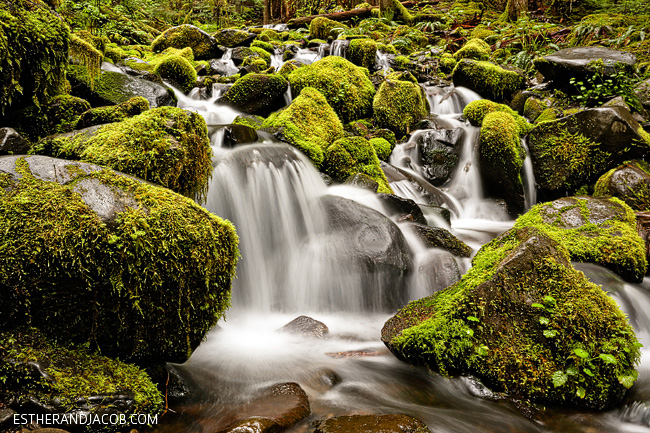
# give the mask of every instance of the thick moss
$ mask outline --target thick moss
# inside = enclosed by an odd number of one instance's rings
[[[375,88],[362,67],[358,67],[340,56],[329,56],[312,64],[294,70],[288,77],[293,93],[296,94],[306,87],[312,87],[320,91],[325,97],[330,106],[335,110],[342,122],[346,123],[361,118],[369,117],[372,109],[373,97],[375,93]]]
[[[81,129],[97,125],[108,123],[119,122],[133,116],[138,115],[150,109],[148,100],[142,97],[134,97],[127,101],[118,105],[93,108],[82,113],[77,122],[76,129]]]
[[[181,49],[187,47],[191,47],[194,53],[196,59],[203,59],[208,60],[212,58],[219,57],[223,52],[218,48],[217,41],[212,37],[193,25],[185,24],[180,26],[170,28],[157,37],[151,44],[152,51],[156,52],[160,52],[170,47]]]
[[[486,99],[482,99],[480,100],[472,101],[463,109],[463,115],[473,126],[481,126],[485,117],[490,113],[497,112],[501,112],[509,114],[516,122],[519,135],[523,137],[534,127],[521,116],[508,106],[504,104],[499,104]]]
[[[254,129],[261,129],[264,121],[264,117],[253,115],[239,115],[233,120],[233,124],[241,125],[250,127]]]
[[[490,55],[491,50],[489,45],[482,39],[475,38],[469,40],[465,45],[454,54],[454,58],[458,60],[465,58],[479,60],[488,60]]]
[[[271,55],[265,50],[261,48],[255,46],[251,46],[250,50],[265,62],[266,66],[264,69],[265,69],[271,66]]]
[[[535,227],[566,247],[572,260],[595,263],[610,268],[628,280],[641,282],[647,267],[644,242],[637,233],[635,213],[628,205],[616,198],[604,199],[575,197],[559,199],[553,202],[538,204],[525,214],[517,219],[515,227]]]
[[[14,401],[13,405],[19,407],[37,401],[54,409],[55,413],[71,413],[88,410],[86,405],[93,398],[91,414],[105,411],[127,415],[140,413],[157,414],[163,410],[163,397],[146,373],[137,367],[117,360],[94,354],[83,348],[60,346],[47,339],[36,328],[19,331],[0,333],[0,375],[4,378],[3,385],[0,389],[0,401],[7,402]],[[127,395],[134,402],[130,407],[117,409],[111,396]],[[43,366],[44,375],[35,375],[29,363],[38,363]],[[103,396],[104,403],[96,397]]]
[[[0,191],[0,316],[0,330],[10,330],[19,326],[33,326],[60,343],[72,342],[98,348],[106,355],[142,363],[183,362],[229,306],[230,286],[238,256],[236,233],[232,224],[211,214],[190,199],[170,191],[100,167],[33,156],[1,159],[4,174]],[[57,173],[56,179],[49,173]]]
[[[619,167],[612,169],[600,177],[595,186],[593,195],[597,197],[604,196],[613,196],[622,200],[632,208],[637,211],[650,211],[650,166],[644,161],[635,161],[627,162]]]
[[[361,137],[346,137],[336,141],[326,149],[323,165],[323,171],[329,175],[334,179],[341,182],[358,173],[361,173],[368,176],[378,184],[377,192],[382,193],[393,193],[381,168],[379,160],[373,146],[366,140]]]
[[[440,57],[439,62],[439,69],[444,73],[451,73],[457,64],[457,60],[450,54],[449,53],[445,53]]]
[[[323,95],[316,89],[308,87],[303,89],[298,97],[285,109],[279,113],[275,113],[265,120],[263,127],[281,128],[285,140],[306,154],[316,167],[320,168],[324,158],[324,151],[336,140],[343,136],[343,127],[338,117]]]
[[[68,26],[54,12],[41,2],[30,2],[28,9],[24,8],[27,3],[17,3],[0,0],[0,116],[4,115],[10,107],[14,108],[32,104],[38,106],[58,94],[63,93],[66,82],[65,71],[68,61],[70,34]]]
[[[369,138],[369,142],[374,148],[378,158],[383,161],[388,161],[394,147],[391,143],[384,138],[378,137],[373,138]]]
[[[369,69],[372,69],[375,65],[377,49],[377,44],[374,40],[365,38],[355,39],[351,40],[349,45],[348,54],[350,61],[356,65]]]
[[[373,101],[374,118],[379,126],[388,128],[396,133],[402,135],[408,132],[414,125],[417,121],[426,116],[429,112],[429,107],[427,99],[422,88],[418,85],[408,81],[396,81],[386,80],[381,85]]]
[[[533,122],[548,108],[546,104],[541,100],[537,98],[533,97],[528,97],[524,103],[523,114],[528,119]]]
[[[311,21],[310,26],[310,37],[317,39],[322,39],[327,40],[331,33],[333,29],[341,28],[342,29],[347,29],[348,26],[340,22],[331,20],[327,18],[323,17],[317,17]]]
[[[278,74],[251,74],[249,73],[237,80],[217,102],[231,105],[240,110],[246,113],[253,114],[268,115],[272,111],[279,109],[285,105],[284,96],[288,88],[288,82],[286,78]]]
[[[467,59],[463,59],[457,64],[452,73],[452,77],[455,85],[467,87],[475,91],[485,98],[496,101],[508,101],[516,91],[522,88],[525,82],[524,77],[516,72],[504,69],[492,63]]]
[[[275,47],[270,43],[259,40],[256,40],[251,43],[251,48],[254,47],[260,48],[266,51],[271,54],[274,54],[275,50]]]
[[[159,184],[185,195],[204,194],[212,170],[211,155],[205,120],[198,114],[173,107],[159,107],[120,122],[103,125],[96,131],[51,137],[43,140],[35,147],[34,153],[70,159],[76,159],[101,165]]]
[[[154,73],[158,74],[161,78],[168,79],[172,81],[179,86],[180,90],[184,92],[189,92],[195,85],[197,77],[197,72],[190,62],[186,58],[179,56],[172,56],[159,63],[154,69]]]
[[[481,176],[489,194],[505,200],[510,213],[516,215],[524,210],[523,183],[521,176],[521,171],[525,157],[525,153],[520,140],[518,126],[510,114],[503,112],[491,112],[486,115],[482,123],[480,134],[479,157]]]
[[[633,330],[613,299],[571,266],[566,249],[536,229],[512,229],[481,248],[472,261],[473,266],[458,283],[428,297],[410,303],[387,322],[382,331],[382,339],[395,354],[411,363],[424,364],[444,374],[468,373],[476,376],[493,389],[506,392],[519,399],[548,404],[602,409],[618,402],[637,377],[635,366],[639,359],[639,346]]]

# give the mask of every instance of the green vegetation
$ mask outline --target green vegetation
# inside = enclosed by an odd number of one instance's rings
[[[362,39],[353,39],[350,43],[348,54],[351,62],[358,66],[370,69],[374,67],[377,49],[377,44],[374,40],[361,38]]]
[[[179,89],[185,93],[189,92],[195,85],[197,76],[196,71],[190,62],[185,58],[181,56],[172,56],[163,60],[155,67],[154,72],[162,78],[169,79],[179,86]]]
[[[398,134],[402,135],[410,131],[414,124],[429,113],[429,105],[423,90],[419,85],[408,81],[394,81],[389,79],[382,83],[373,101],[374,118],[379,126],[387,128]]]
[[[627,162],[619,167],[611,169],[600,177],[595,186],[593,195],[597,197],[606,196],[613,196],[619,198],[636,211],[650,211],[650,166],[644,161],[635,160]]]
[[[533,126],[508,106],[503,104],[499,104],[486,99],[483,99],[470,102],[463,111],[463,115],[473,126],[481,126],[486,116],[491,113],[496,112],[508,113],[516,122],[518,134],[523,137],[531,130]]]
[[[236,81],[219,100],[220,103],[227,103],[246,113],[267,114],[272,110],[284,105],[284,96],[288,86],[288,82],[286,78],[278,74],[255,74],[249,73]]]
[[[309,30],[312,38],[319,39],[327,40],[331,35],[334,29],[344,29],[348,27],[348,26],[344,24],[337,21],[334,21],[324,17],[317,17],[311,21]]]
[[[389,141],[384,138],[380,137],[369,138],[369,142],[373,147],[378,158],[383,161],[388,161],[391,153],[394,147]]]
[[[150,109],[148,100],[142,97],[134,97],[124,103],[112,106],[99,107],[90,109],[82,113],[77,122],[76,129],[80,129],[96,125],[108,123],[119,122],[127,118],[138,115]]]
[[[490,47],[483,39],[473,38],[468,41],[463,47],[454,54],[454,58],[458,60],[465,58],[479,60],[488,60],[490,56],[491,51]]]
[[[216,42],[210,41],[210,36],[196,27],[188,24],[175,27],[173,27],[165,31],[152,42],[151,47],[152,51],[157,52],[161,52],[170,47],[181,49],[187,47],[191,47],[194,53],[195,58],[199,60],[218,57],[221,51],[217,46]]]
[[[524,80],[523,76],[513,71],[506,70],[495,64],[483,61],[478,61],[467,59],[463,59],[457,64],[452,73],[454,84],[472,89],[485,98],[496,101],[509,100],[516,91],[522,88],[524,84]]]

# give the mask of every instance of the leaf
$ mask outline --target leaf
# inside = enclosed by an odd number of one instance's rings
[[[609,354],[603,354],[605,353],[599,355],[600,360],[601,358],[605,363],[612,364],[616,364],[617,362],[616,358],[613,355]]]
[[[563,385],[567,382],[568,378],[567,374],[562,371],[556,371],[552,377],[552,381],[555,388],[559,387]]]
[[[488,347],[484,345],[477,348],[477,352],[479,356],[486,356],[488,353]]]
[[[572,375],[577,375],[579,371],[578,370],[575,366],[570,366],[572,367],[568,367],[566,371],[567,375],[569,375],[574,376]]]
[[[589,357],[589,353],[583,349],[579,348],[575,348],[574,351],[575,354],[581,358],[585,359]]]
[[[557,331],[553,330],[545,330],[544,329],[543,334],[546,338],[553,338],[557,335]]]
[[[544,305],[538,303],[534,303],[530,305],[532,306],[530,307],[537,308],[545,309]]]
[[[594,376],[594,374],[590,369],[585,367],[584,369],[583,367],[583,372],[589,376],[592,377]]]
[[[545,303],[552,306],[556,305],[556,301],[555,298],[549,295],[548,295],[543,298],[543,299]]]
[[[584,398],[586,394],[586,390],[582,387],[578,387],[576,391],[576,394],[579,398],[583,399]]]
[[[633,376],[628,375],[624,376],[618,376],[617,378],[620,384],[624,386],[624,387],[628,389],[632,387],[637,377]]]
[[[473,321],[475,322],[479,322],[479,319],[477,317],[473,316],[467,316],[467,320]]]
[[[549,319],[545,317],[541,316],[540,318],[539,316],[539,323],[542,325],[548,325],[549,323]]]

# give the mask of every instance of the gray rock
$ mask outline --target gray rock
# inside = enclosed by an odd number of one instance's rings
[[[11,128],[0,128],[0,155],[15,155],[26,154],[29,150],[31,146],[29,142],[21,136],[18,132]]]
[[[214,37],[220,45],[230,48],[245,46],[248,46],[255,39],[257,35],[253,33],[244,30],[232,29],[223,29],[213,34]]]
[[[635,210],[640,211],[650,211],[650,175],[648,171],[650,168],[644,161],[631,161],[612,170],[604,175],[598,180],[594,193],[595,196],[614,196],[624,201]]]
[[[284,332],[292,334],[318,338],[322,338],[329,333],[329,329],[324,323],[304,315],[296,318],[279,329],[280,332]]]
[[[456,256],[461,257],[471,257],[473,250],[461,240],[457,238],[446,229],[437,227],[431,227],[420,224],[412,224],[411,228],[418,237],[424,242],[427,247],[440,248],[450,252]]]
[[[245,125],[235,124],[232,124],[224,126],[224,136],[223,147],[231,148],[243,144],[253,143],[258,141],[258,135],[255,129]]]
[[[454,129],[440,129],[428,130],[420,134],[417,139],[419,154],[422,164],[422,175],[434,185],[440,186],[447,182],[456,169],[459,159],[460,148],[465,131],[461,128]]]
[[[347,185],[350,185],[355,187],[369,190],[373,192],[377,192],[379,186],[377,182],[369,176],[365,174],[361,173],[356,173],[346,179],[343,183]]]
[[[427,221],[421,209],[413,200],[397,196],[398,195],[379,193],[381,194],[377,194],[377,198],[381,200],[387,213],[387,215],[395,218],[399,221],[411,221],[417,223],[426,225]]]

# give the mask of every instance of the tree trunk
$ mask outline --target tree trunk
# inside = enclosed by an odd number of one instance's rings
[[[528,11],[528,0],[508,0],[504,14],[506,17],[507,21],[516,22],[520,16],[525,15]]]
[[[320,17],[324,17],[336,21],[343,21],[348,20],[354,17],[366,18],[371,16],[371,8],[363,8],[361,9],[357,9],[341,12],[308,16],[309,17],[303,17],[291,19],[287,24],[289,28],[295,28],[299,27],[303,25],[309,25],[313,19]]]
[[[270,19],[271,3],[270,5],[271,0],[264,0],[263,5],[263,24],[265,25],[270,23]]]

